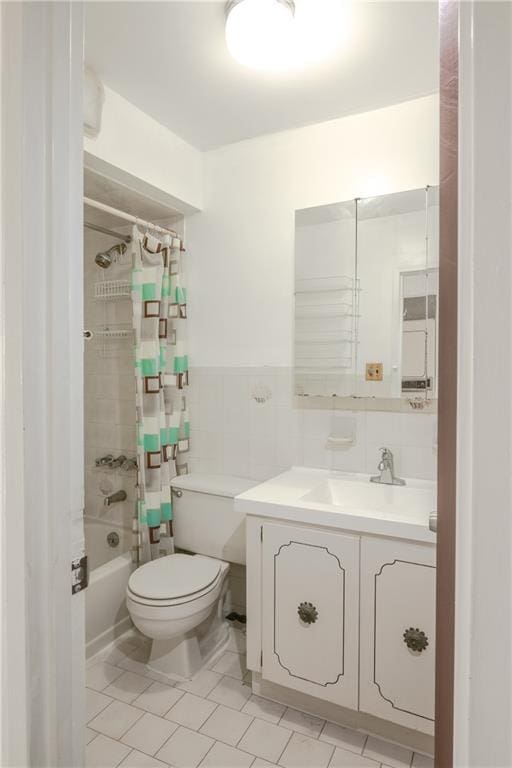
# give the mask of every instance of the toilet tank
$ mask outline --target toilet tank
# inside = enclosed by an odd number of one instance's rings
[[[173,490],[173,528],[176,548],[217,558],[233,563],[246,564],[245,528],[245,515],[234,510],[234,497],[257,485],[257,481],[231,476],[196,474],[176,476],[171,483]]]

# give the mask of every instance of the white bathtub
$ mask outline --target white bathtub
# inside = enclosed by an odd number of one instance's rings
[[[107,521],[85,518],[85,529],[86,550],[91,568],[88,588],[86,592],[86,657],[92,656],[129,628],[131,623],[126,607],[125,596],[128,580],[133,568],[131,552],[131,531]],[[120,541],[117,547],[111,548],[106,541],[106,537],[112,530],[118,534]]]

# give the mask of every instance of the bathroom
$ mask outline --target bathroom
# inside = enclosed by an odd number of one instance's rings
[[[50,535],[38,520],[26,546],[33,563],[69,569],[61,541],[71,541],[71,592],[50,643],[28,644],[32,676],[42,669],[50,691],[60,648],[69,683],[54,674],[62,695],[32,730],[29,763],[104,768],[451,768],[454,736],[454,647],[455,458],[466,460],[457,423],[457,361],[470,367],[467,349],[457,359],[457,291],[448,214],[453,166],[446,101],[452,83],[445,46],[449,30],[437,2],[370,2],[355,0],[214,0],[207,2],[87,2],[51,10],[51,35],[67,29],[72,52],[83,43],[81,110],[76,89],[71,88],[72,156],[82,164],[59,194],[72,224],[47,230],[80,246],[59,273],[56,246],[47,266],[36,264],[29,280],[68,289],[68,305],[57,299],[48,337],[58,348],[52,404],[60,391],[66,414],[50,432],[52,448],[35,470],[52,472],[52,482],[41,485],[47,517],[51,499],[59,516],[59,470],[73,514],[54,518]],[[46,424],[34,410],[25,462],[34,467]],[[27,617],[55,583],[56,577],[29,589]],[[33,35],[46,12],[25,19]],[[25,497],[36,502],[36,478]],[[459,385],[459,410],[469,406]],[[80,82],[72,66],[69,82]]]
[[[429,47],[417,61],[416,82],[378,109],[371,93],[357,113],[320,121],[312,108],[294,121],[286,110],[248,126],[241,115],[228,121],[214,108],[211,124],[198,122],[185,135],[202,150],[176,145],[183,163],[200,157],[201,193],[177,188],[172,162],[164,187],[152,182],[151,196],[143,196],[149,173],[156,174],[145,144],[138,148],[144,179],[132,172],[136,159],[121,154],[132,149],[130,132],[137,119],[162,142],[170,142],[161,125],[126,99],[131,72],[123,72],[105,44],[115,22],[128,34],[137,34],[138,4],[115,11],[101,4],[86,7],[86,82],[92,95],[101,93],[101,128],[86,128],[84,189],[85,459],[85,541],[91,576],[85,596],[88,688],[87,765],[111,759],[132,766],[141,754],[154,758],[154,765],[249,765],[256,759],[283,765],[429,765],[433,751],[435,540],[428,518],[434,510],[437,449],[438,133],[437,15],[435,7],[423,4],[387,11],[429,37]],[[283,483],[320,484],[324,478],[385,479],[381,463],[390,462],[393,493],[405,477],[404,504],[411,503],[410,519],[423,516],[424,530],[400,529],[400,509],[390,511],[399,539],[362,538],[387,530],[377,519],[341,526],[347,546],[383,543],[396,548],[394,557],[419,563],[418,589],[424,596],[423,615],[410,608],[409,626],[418,626],[429,648],[412,650],[398,637],[405,650],[399,664],[429,656],[414,685],[420,687],[413,705],[406,689],[383,695],[405,701],[362,703],[363,678],[356,696],[343,685],[297,684],[297,676],[315,680],[320,671],[282,673],[259,660],[266,651],[266,627],[278,626],[256,596],[276,588],[256,563],[266,517],[252,517],[251,502],[232,499]],[[142,259],[143,276],[168,241],[170,301],[167,317],[163,426],[175,425],[177,438],[158,488],[171,484],[172,521],[150,526],[133,519],[142,482],[151,486],[155,474],[136,443],[136,422],[153,415],[151,394],[136,395],[133,327],[139,339],[148,339],[133,292],[134,242],[146,238]],[[329,580],[288,596],[323,617],[329,611],[333,637],[343,636],[364,606],[354,604],[357,581],[343,586],[343,628],[335,628],[338,598],[320,608],[321,593],[329,590]],[[146,613],[167,611],[154,601],[204,601],[207,587],[217,598],[177,633]],[[327,533],[315,500],[298,530],[288,523],[306,553],[316,553],[316,538]],[[183,26],[183,44],[205,10],[187,11],[173,4],[159,11]],[[227,576],[185,574],[205,557],[230,564]],[[378,11],[360,7],[343,25],[379,24]],[[353,654],[369,652],[351,631],[344,641],[345,665],[354,665]],[[336,655],[319,622],[320,637],[300,649]],[[245,74],[264,93],[256,72],[234,62],[241,85]],[[175,360],[187,354],[187,379],[177,380]],[[360,555],[350,550],[336,554],[345,570]],[[378,508],[393,501],[372,495],[362,503]],[[328,563],[312,560],[309,566],[331,578]],[[113,145],[122,119],[125,146]],[[397,588],[405,590],[409,575],[397,573]],[[315,627],[295,611],[298,628]],[[354,669],[341,674],[353,690]],[[178,286],[186,291],[186,299],[172,299]],[[341,538],[331,533],[335,553]],[[276,523],[287,518],[276,510]]]

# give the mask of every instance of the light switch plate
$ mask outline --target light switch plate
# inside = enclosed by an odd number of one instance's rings
[[[366,363],[366,381],[383,381],[383,363]]]

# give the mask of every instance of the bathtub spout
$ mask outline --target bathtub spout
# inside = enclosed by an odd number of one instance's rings
[[[124,489],[116,492],[105,497],[104,501],[104,505],[108,507],[109,506],[115,503],[124,501],[127,499],[127,495]]]

